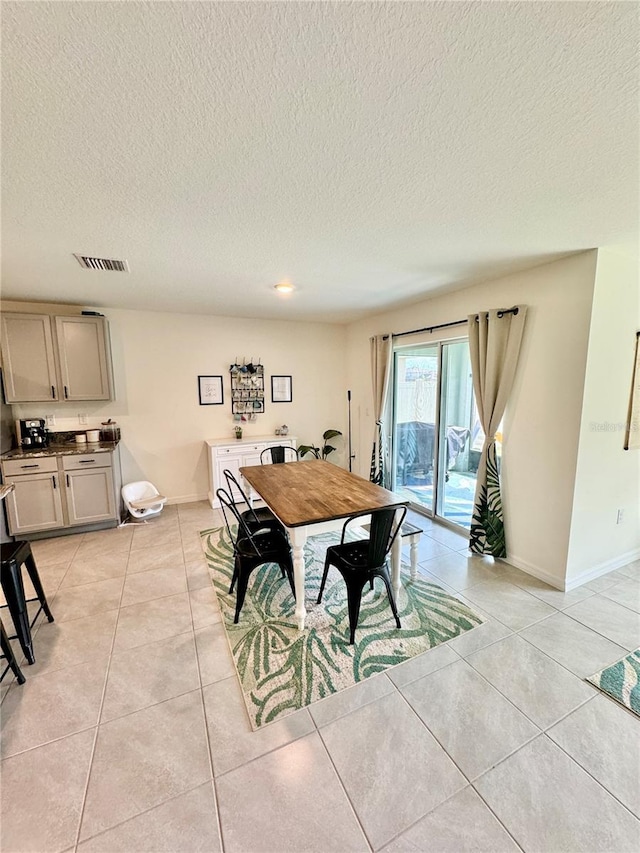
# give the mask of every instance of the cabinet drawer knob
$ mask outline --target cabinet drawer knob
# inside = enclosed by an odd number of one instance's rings
[[[56,394],[55,393],[55,386],[53,385],[51,385],[51,394],[53,399],[55,399]]]
[[[69,489],[70,486],[70,479],[68,474],[66,474],[66,484]]]
[[[68,399],[68,389],[66,385],[64,387],[64,393],[65,399]]]
[[[40,465],[38,464],[31,464],[27,465],[22,465],[21,468],[24,469],[36,469],[40,467]]]
[[[55,475],[52,475],[53,487],[55,489],[57,489],[57,480]]]
[[[94,459],[86,459],[84,460],[79,460],[79,464],[91,464],[95,463],[96,460]]]

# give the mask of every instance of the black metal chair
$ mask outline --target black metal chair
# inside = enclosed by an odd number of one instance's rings
[[[261,452],[260,459],[260,464],[265,464],[265,460],[267,460],[273,464],[283,463],[289,461],[298,461],[299,457],[298,451],[296,448],[289,446],[273,446],[265,449]]]
[[[7,664],[0,675],[0,682],[2,681],[9,670],[11,670],[17,679],[18,684],[23,684],[26,680],[17,662],[16,658],[5,630],[2,622],[0,619],[0,651],[1,649],[0,659],[7,659]]]
[[[260,530],[252,533],[247,526],[229,494],[223,489],[218,489],[216,495],[219,499],[228,532],[233,545],[234,557],[234,569],[229,593],[232,593],[237,581],[236,604],[234,623],[238,622],[240,613],[245,599],[249,578],[252,572],[261,565],[268,563],[274,563],[280,566],[283,576],[287,576],[295,600],[295,593],[291,547],[286,535],[277,530]],[[238,525],[234,531],[234,522]]]
[[[54,621],[42,586],[29,542],[25,541],[15,541],[0,544],[1,563],[0,574],[0,582],[7,604],[2,606],[8,608],[17,633],[8,639],[17,638],[28,663],[35,663],[31,633],[31,629],[42,610],[50,623]],[[23,563],[26,569],[36,594],[33,598],[26,599],[22,575],[22,567]],[[40,606],[30,622],[27,606],[31,601],[39,601]]]
[[[328,547],[327,551],[323,576],[317,602],[321,601],[330,565],[336,566],[344,579],[347,589],[350,635],[349,643],[353,644],[359,615],[363,588],[369,583],[372,590],[374,578],[379,577],[383,580],[397,628],[402,628],[391,588],[389,572],[386,564],[388,556],[394,541],[399,532],[407,512],[406,507],[380,508],[370,513],[364,512],[353,515],[344,523],[340,544]],[[347,529],[350,523],[369,515],[371,519],[368,538],[349,542],[344,542]],[[396,522],[396,515],[401,508],[402,512]]]
[[[286,535],[282,524],[268,507],[253,508],[248,498],[237,479],[230,470],[224,468],[223,473],[227,483],[227,492],[233,499],[236,493],[239,493],[241,502],[247,503],[248,510],[240,512],[241,517],[252,534],[253,533],[265,528],[279,531]]]

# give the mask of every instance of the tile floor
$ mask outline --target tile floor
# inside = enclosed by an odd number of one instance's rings
[[[640,645],[640,560],[568,594],[561,593],[509,566],[468,556],[465,540],[426,519],[419,552],[420,570],[479,610],[488,619],[482,626],[405,664],[254,733],[250,730],[199,541],[199,531],[220,521],[204,502],[170,507],[148,525],[39,541],[33,548],[57,621],[38,625],[35,640],[37,664],[25,667],[26,685],[2,684],[2,851],[101,853],[152,851],[248,853],[286,851],[543,851],[619,851],[638,850],[640,801],[640,720],[584,682],[584,678]]]

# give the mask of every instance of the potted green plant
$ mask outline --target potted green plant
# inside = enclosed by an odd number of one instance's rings
[[[311,445],[301,445],[298,447],[299,455],[303,457],[310,454],[316,458],[325,460],[337,448],[327,443],[332,439],[339,436],[342,436],[342,432],[334,429],[328,429],[323,434],[323,443],[322,447]]]
[[[242,437],[243,431],[241,426],[234,426],[234,431],[236,439],[241,439]]]

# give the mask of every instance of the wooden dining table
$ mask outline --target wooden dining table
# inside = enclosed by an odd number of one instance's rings
[[[319,532],[331,525],[335,528],[337,522],[357,513],[373,511],[380,508],[405,506],[409,502],[400,496],[338,466],[323,460],[315,460],[241,467],[240,473],[251,488],[273,512],[287,530],[292,547],[296,598],[295,618],[299,629],[303,631],[306,618],[304,545],[310,533]],[[392,548],[392,586],[396,597],[400,587],[401,538],[398,534]]]

